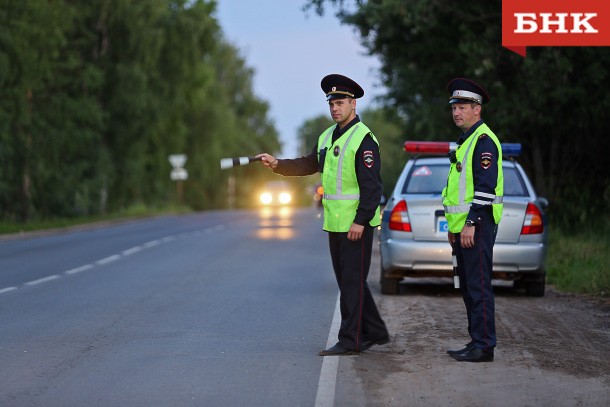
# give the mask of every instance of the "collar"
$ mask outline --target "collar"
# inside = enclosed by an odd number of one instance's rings
[[[333,132],[339,136],[343,135],[346,132],[357,123],[361,121],[358,115],[356,115],[356,117],[351,121],[343,128],[341,129],[339,128],[339,124],[337,124]]]
[[[469,129],[466,132],[462,133],[458,141],[457,142],[458,145],[460,145],[470,137],[477,129],[477,128],[483,124],[483,120],[481,119],[478,121]]]

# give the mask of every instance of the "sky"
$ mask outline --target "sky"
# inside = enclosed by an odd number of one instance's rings
[[[270,117],[279,133],[283,148],[281,158],[297,157],[297,131],[304,121],[322,114],[330,118],[325,96],[320,87],[320,80],[328,74],[337,73],[347,76],[358,82],[365,92],[365,96],[357,101],[357,111],[360,112],[373,104],[374,97],[384,93],[376,76],[380,65],[378,58],[367,56],[365,48],[361,46],[357,34],[351,26],[341,25],[335,14],[336,9],[328,5],[322,18],[312,10],[302,11],[305,0],[217,0],[216,16],[227,40],[239,49],[248,66],[254,69],[253,87],[256,96],[270,104]],[[244,152],[245,156],[253,152]],[[308,151],[314,146],[307,146]]]

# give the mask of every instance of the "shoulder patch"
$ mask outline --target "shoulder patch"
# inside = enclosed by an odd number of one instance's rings
[[[482,139],[488,137],[488,135],[484,133],[484,134],[479,135],[479,137],[477,138]]]
[[[363,160],[364,163],[367,168],[372,168],[374,164],[374,156],[372,151],[371,150],[367,150],[365,151],[364,151],[362,156]]]
[[[492,153],[488,152],[483,152],[481,155],[481,167],[486,170],[487,169],[491,166],[492,162],[492,157],[493,157]]]

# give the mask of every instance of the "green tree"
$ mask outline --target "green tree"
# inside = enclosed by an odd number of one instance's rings
[[[198,99],[189,115],[190,130],[188,140],[188,151],[192,152],[193,176],[189,178],[187,195],[193,207],[201,209],[220,207],[226,204],[226,191],[228,182],[235,182],[238,205],[248,205],[254,189],[263,182],[267,171],[252,165],[247,168],[236,168],[230,171],[221,171],[219,167],[220,158],[225,157],[251,155],[261,151],[276,152],[280,150],[279,136],[269,117],[269,108],[268,103],[259,99],[253,92],[253,70],[247,66],[238,49],[226,42],[221,41],[210,56],[205,69],[210,71],[213,79],[199,92]]]
[[[2,162],[0,177],[0,206],[2,214],[24,221],[40,213],[71,214],[78,211],[77,202],[89,202],[91,186],[96,182],[95,167],[98,162],[96,148],[100,130],[103,125],[103,115],[97,103],[96,94],[101,85],[100,70],[88,59],[91,49],[86,42],[94,39],[78,21],[79,14],[88,12],[88,5],[71,6],[61,2],[30,1],[26,2],[6,1],[0,4],[0,79],[3,96],[0,105],[0,151]],[[80,52],[86,46],[88,53]]]
[[[187,153],[190,178],[185,183],[185,203],[197,210],[225,205],[223,185],[229,174],[220,172],[218,161],[222,156],[261,151],[278,151],[280,145],[274,125],[268,116],[269,105],[254,95],[252,88],[253,73],[235,48],[226,42],[215,16],[215,2],[200,0],[92,0],[87,2],[35,0],[2,0],[0,4],[0,160],[0,219],[28,221],[33,218],[59,217],[115,211],[140,203],[150,206],[166,203],[174,198],[168,154]],[[236,171],[231,173],[247,191],[251,179],[260,178],[262,171]]]
[[[334,123],[327,115],[320,115],[307,120],[297,129],[298,146],[298,150],[301,155],[306,155],[310,154],[313,148],[317,145],[319,136]]]

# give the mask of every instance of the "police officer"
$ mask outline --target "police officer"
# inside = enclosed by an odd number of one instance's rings
[[[467,314],[468,330],[471,340],[464,348],[457,350],[448,350],[448,354],[458,361],[478,362],[493,361],[496,338],[494,311],[494,295],[491,283],[493,248],[497,227],[502,215],[503,181],[501,146],[496,136],[481,118],[482,105],[489,102],[489,94],[480,86],[469,79],[455,78],[448,83],[453,121],[463,132],[459,138],[456,150],[450,154],[451,167],[449,172],[447,185],[442,194],[446,217],[449,226],[448,239],[456,253],[460,285]]]
[[[338,335],[338,341],[333,347],[319,351],[320,356],[341,355],[350,355],[366,350],[372,346],[389,343],[389,336],[386,326],[379,313],[366,281],[370,266],[374,228],[380,224],[380,211],[379,206],[382,194],[382,184],[380,174],[380,153],[377,139],[356,113],[356,100],[364,95],[363,89],[353,80],[343,75],[333,74],[323,77],[321,87],[326,96],[332,118],[335,124],[323,132],[309,155],[293,159],[278,159],[268,154],[259,154],[264,165],[271,168],[275,173],[287,176],[303,176],[320,172],[324,194],[322,200],[324,211],[323,229],[327,231],[333,268],[340,291],[341,324]]]

